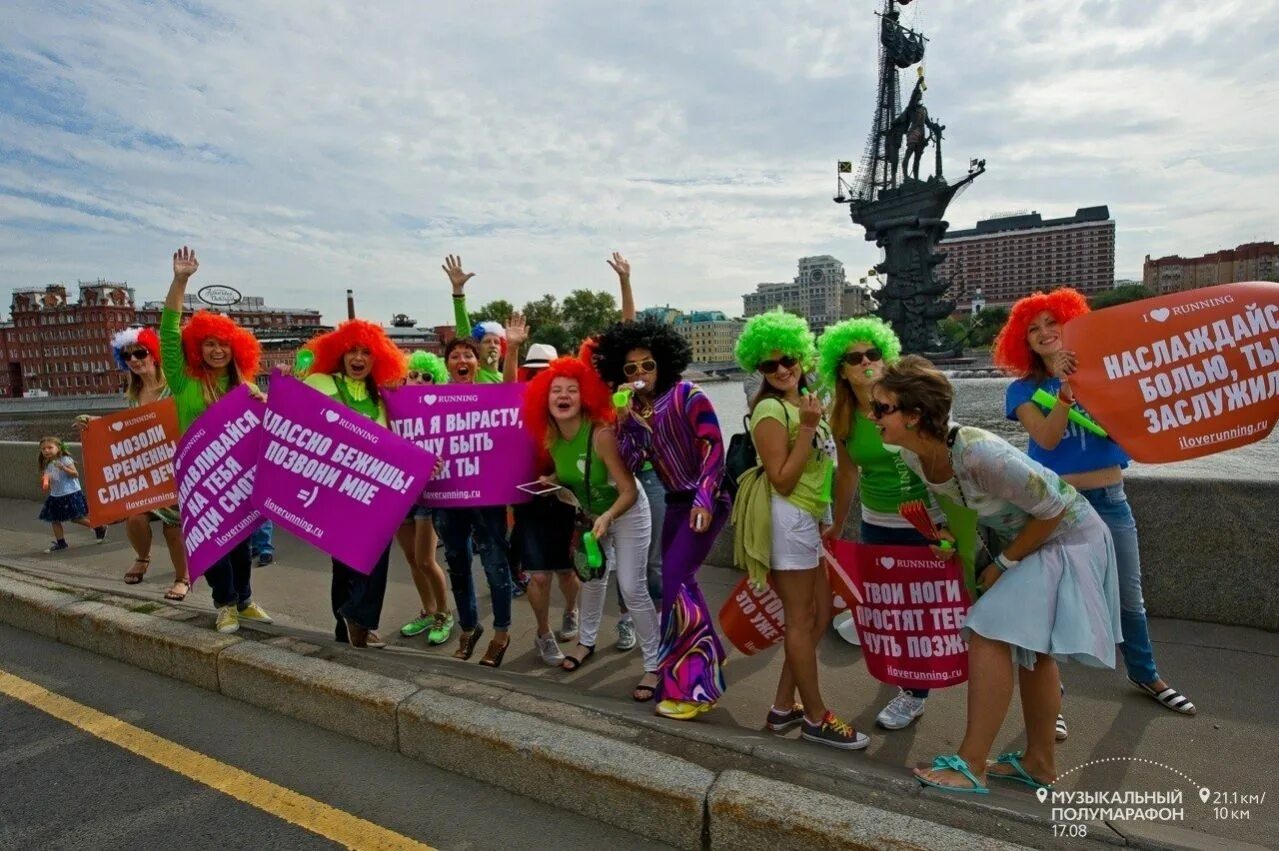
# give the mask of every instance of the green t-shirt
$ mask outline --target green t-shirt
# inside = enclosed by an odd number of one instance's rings
[[[181,336],[181,313],[165,308],[162,312],[160,327],[161,363],[165,378],[174,400],[178,415],[180,432],[185,433],[191,425],[212,403],[205,397],[204,382],[187,374]],[[218,398],[228,390],[228,377],[224,375],[214,384]]]
[[[555,471],[560,484],[572,491],[579,503],[593,515],[597,516],[608,510],[618,498],[618,490],[609,480],[607,467],[603,460],[595,455],[591,443],[595,429],[584,422],[570,441],[557,437],[549,450],[555,465]],[[588,450],[590,454],[590,485],[588,498],[585,475],[588,459]]]
[[[823,419],[818,424],[804,469],[793,491],[785,499],[819,519],[825,516],[831,501],[830,484],[836,450],[836,446],[828,423]],[[788,449],[793,447],[798,435],[800,421],[799,410],[795,405],[777,398],[765,398],[756,405],[749,421],[749,428],[753,437],[759,423],[766,419],[775,419],[788,428]]]
[[[873,422],[858,409],[854,414],[849,436],[845,442],[845,447],[850,457],[860,470],[859,487],[861,504],[872,511],[896,516],[901,503],[918,499],[925,499],[926,489],[922,482],[905,464],[899,451],[892,451],[886,448],[879,431]]]
[[[351,379],[342,375],[334,376],[322,373],[309,375],[305,380],[306,384],[350,409],[366,416],[383,426],[387,426],[388,422],[385,407],[381,400],[375,401],[370,397],[364,379]],[[343,382],[340,389],[337,381]]]

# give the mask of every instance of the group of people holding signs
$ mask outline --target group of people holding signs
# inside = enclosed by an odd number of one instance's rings
[[[1195,705],[1163,679],[1156,666],[1144,610],[1136,527],[1122,487],[1133,428],[1108,412],[1133,407],[1124,393],[1147,385],[1116,380],[1107,354],[1084,353],[1072,330],[1096,319],[1079,293],[1065,287],[1018,301],[994,348],[995,362],[1014,375],[1004,412],[1030,435],[1027,454],[987,430],[953,423],[950,380],[921,356],[905,356],[889,325],[875,318],[846,319],[815,336],[801,317],[777,311],[749,319],[736,345],[739,365],[760,378],[744,433],[727,446],[712,403],[684,374],[692,358],[688,343],[668,324],[636,320],[627,262],[616,254],[624,316],[566,356],[534,343],[522,367],[518,358],[531,330],[518,315],[468,328],[461,258],[446,260],[460,330],[439,355],[400,352],[377,324],[352,319],[307,343],[295,376],[276,373],[265,396],[257,387],[258,341],[227,317],[202,311],[181,324],[186,284],[199,268],[195,253],[184,247],[172,257],[174,275],[159,330],[132,329],[115,338],[116,355],[129,374],[129,410],[84,425],[89,523],[124,522],[143,571],[149,558],[152,521],[159,520],[175,566],[175,600],[201,575],[208,580],[222,633],[272,619],[253,594],[249,537],[267,519],[331,556],[334,638],[360,649],[386,646],[379,630],[391,548],[398,539],[410,566],[422,610],[400,633],[441,644],[456,640],[455,658],[498,668],[509,648],[516,571],[527,576],[539,657],[570,672],[588,663],[597,646],[610,575],[616,575],[625,626],[641,649],[643,670],[631,696],[667,718],[689,720],[713,709],[723,693],[725,648],[696,576],[718,534],[732,522],[736,560],[748,575],[719,616],[729,639],[749,653],[728,621],[756,624],[764,646],[780,639],[785,657],[772,702],[761,710],[767,729],[842,749],[864,749],[871,738],[839,717],[823,698],[816,653],[837,609],[849,609],[872,673],[902,689],[876,718],[886,730],[902,729],[924,713],[930,686],[968,681],[968,721],[959,749],[916,771],[919,782],[949,792],[983,794],[995,778],[1038,788],[1056,779],[1055,745],[1067,737],[1059,662],[1114,668],[1118,643],[1131,684],[1174,712],[1193,716]],[[1020,753],[991,754],[1015,684],[1021,693],[1027,745]],[[478,551],[492,611],[489,641],[475,591],[472,552]],[[568,598],[562,630],[551,632],[548,604],[554,575]],[[1264,391],[1272,377],[1236,336],[1221,357],[1249,359]],[[1254,343],[1266,347],[1279,329],[1262,303]],[[859,529],[856,544],[840,539],[851,514]],[[42,444],[42,472],[63,457]],[[1267,393],[1249,395],[1268,416]],[[447,564],[435,562],[437,535]]]

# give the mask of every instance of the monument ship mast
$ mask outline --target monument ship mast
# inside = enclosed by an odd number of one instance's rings
[[[951,185],[943,176],[941,146],[945,126],[931,116],[922,101],[926,87],[922,66],[928,38],[901,23],[901,8],[912,0],[885,0],[880,16],[879,76],[876,110],[864,153],[851,187],[842,176],[852,172],[852,162],[842,161],[837,165],[837,203],[848,205],[853,222],[865,228],[866,238],[884,250],[885,260],[874,268],[886,284],[875,294],[879,305],[876,314],[892,325],[905,351],[940,358],[958,356],[960,351],[941,342],[937,322],[954,312],[955,302],[944,297],[949,283],[935,279],[934,269],[946,256],[935,250],[949,224],[942,218],[951,199],[985,170],[985,160],[971,160],[967,177]],[[905,109],[901,109],[900,71],[916,66],[916,79]],[[927,145],[934,146],[934,174],[921,180],[918,173]]]

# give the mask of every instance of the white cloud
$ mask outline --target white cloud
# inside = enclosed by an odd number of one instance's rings
[[[146,298],[162,297],[170,251],[187,242],[203,254],[201,277],[341,318],[343,291],[352,286],[363,315],[384,318],[402,309],[432,324],[450,320],[441,258],[459,252],[476,272],[474,302],[613,286],[604,258],[616,248],[632,257],[640,303],[741,310],[740,295],[759,281],[789,278],[799,255],[830,252],[861,271],[876,254],[831,199],[834,159],[858,159],[873,109],[878,4],[756,1],[717,7],[669,2],[608,7],[586,2],[481,3],[136,3],[108,0],[68,7],[25,0],[7,3],[0,46],[0,288],[99,276],[130,280]],[[947,124],[947,161],[952,174],[972,155],[986,156],[990,170],[953,206],[949,218],[960,229],[991,210],[1029,207],[1054,216],[1108,202],[1119,228],[1116,275],[1136,276],[1143,254],[1201,253],[1255,238],[1272,239],[1279,179],[1275,2],[1170,2],[1151,6],[1089,0],[1056,3],[919,1],[906,8],[933,39],[927,63],[930,109]]]

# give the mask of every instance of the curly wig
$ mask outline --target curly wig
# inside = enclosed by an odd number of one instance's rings
[[[523,415],[525,426],[539,445],[548,446],[552,424],[549,412],[549,396],[552,383],[558,378],[569,378],[577,381],[580,389],[582,416],[597,425],[611,424],[615,421],[616,413],[611,401],[610,390],[597,373],[587,363],[576,357],[564,356],[554,360],[530,382],[525,394]]]
[[[187,373],[197,379],[211,378],[203,360],[202,347],[205,340],[212,338],[222,341],[230,347],[239,380],[251,382],[257,374],[260,354],[260,344],[252,332],[240,326],[229,317],[200,309],[183,327],[181,337]]]
[[[314,354],[314,360],[309,372],[313,374],[331,374],[344,372],[343,356],[352,349],[358,347],[366,348],[370,353],[372,365],[370,375],[375,385],[386,387],[403,380],[406,371],[405,360],[402,353],[388,337],[380,325],[365,320],[351,319],[341,323],[332,331],[313,338],[304,346]]]
[[[667,324],[649,319],[614,323],[597,336],[593,356],[594,366],[604,380],[615,387],[627,381],[623,371],[627,354],[638,347],[648,349],[659,366],[655,388],[656,395],[663,394],[681,380],[684,371],[692,360],[692,350],[687,340]]]
[[[1036,292],[1016,302],[1010,310],[1009,318],[996,339],[993,349],[993,360],[996,365],[1009,374],[1019,377],[1035,376],[1046,377],[1047,372],[1041,358],[1031,350],[1027,337],[1030,324],[1043,311],[1049,311],[1062,326],[1072,319],[1090,312],[1086,298],[1073,288],[1063,287],[1048,293]]]
[[[901,351],[900,341],[890,326],[881,319],[873,317],[862,317],[845,320],[826,328],[817,341],[818,357],[818,372],[824,386],[833,387],[839,382],[841,361],[850,346],[856,343],[869,343],[882,353],[885,363],[892,363],[900,357]]]
[[[446,364],[441,357],[430,352],[422,351],[414,351],[407,359],[407,369],[430,375],[435,384],[444,384],[448,382],[448,374]]]
[[[749,372],[754,372],[762,361],[766,360],[774,350],[798,358],[806,372],[811,369],[816,359],[814,336],[803,318],[778,309],[754,317],[749,320],[738,339],[735,350],[736,359],[741,368]]]
[[[116,362],[121,370],[128,371],[128,365],[123,357],[123,351],[137,347],[141,347],[146,349],[154,362],[158,365],[161,357],[158,336],[153,329],[142,327],[129,327],[118,332],[111,338],[111,345]]]

